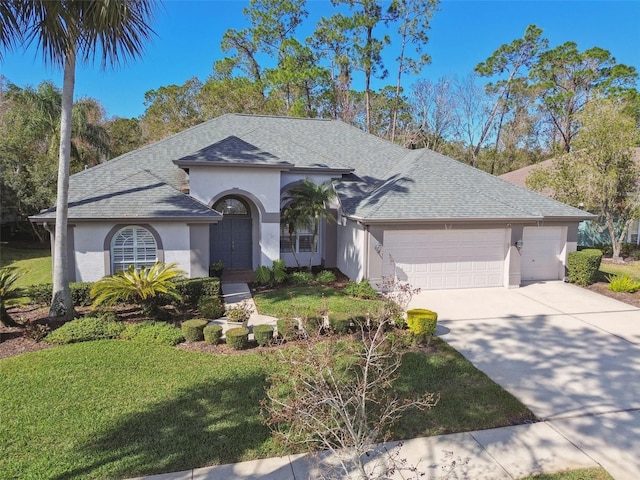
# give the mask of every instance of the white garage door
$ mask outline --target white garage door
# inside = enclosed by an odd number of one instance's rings
[[[522,281],[552,280],[562,279],[564,275],[562,261],[560,256],[563,248],[562,236],[564,229],[561,227],[525,227],[523,233],[523,245],[521,251],[521,275]]]
[[[407,281],[414,287],[425,289],[446,289],[503,286],[505,254],[508,243],[506,229],[488,229],[482,230],[431,231],[389,231],[384,233],[384,262],[383,275],[388,276],[393,275],[393,266],[391,259],[395,262],[396,273],[399,279]]]

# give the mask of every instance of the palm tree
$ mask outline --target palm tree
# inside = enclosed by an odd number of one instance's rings
[[[45,61],[63,69],[63,82],[58,171],[54,253],[53,292],[49,316],[69,319],[74,315],[68,282],[67,251],[68,197],[71,143],[72,112],[76,60],[89,62],[100,56],[102,68],[141,56],[144,42],[154,34],[148,22],[152,18],[155,5],[152,0],[61,0],[57,1],[37,0],[23,0],[11,2],[2,2],[3,14],[8,12],[10,19],[16,19],[17,28],[5,30],[5,23],[11,24],[9,20],[2,20],[3,35],[10,35],[5,39],[0,39],[0,46],[11,46],[12,42],[24,40],[28,46],[35,40],[42,51]]]
[[[300,266],[296,253],[296,248],[294,239],[296,232],[302,229],[311,229],[313,233],[312,253],[309,260],[309,269],[311,269],[313,254],[317,249],[318,242],[319,224],[321,220],[335,220],[328,208],[330,202],[336,195],[330,181],[319,185],[306,178],[302,183],[294,186],[289,189],[284,200],[286,204],[282,212],[282,222],[287,225],[290,239],[291,249],[298,266]]]
[[[13,298],[17,298],[23,295],[24,293],[23,289],[16,284],[22,275],[22,272],[17,271],[15,267],[8,266],[0,269],[0,325],[8,327],[14,327],[20,325],[11,318],[6,309],[6,301]]]

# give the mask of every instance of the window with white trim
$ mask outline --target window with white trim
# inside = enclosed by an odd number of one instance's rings
[[[280,246],[280,253],[292,253],[291,244],[292,240],[294,243],[296,253],[308,253],[313,251],[313,228],[301,228],[293,234],[293,238],[290,236],[288,226],[281,223]]]
[[[128,226],[120,230],[114,235],[111,246],[112,274],[118,271],[127,270],[131,264],[137,269],[144,266],[149,267],[157,262],[157,245],[154,237],[151,232],[144,228],[139,226]]]

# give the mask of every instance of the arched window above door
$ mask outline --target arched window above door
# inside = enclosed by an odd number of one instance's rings
[[[250,211],[246,203],[240,199],[236,197],[227,196],[229,197],[224,197],[216,202],[213,207],[213,208],[224,215],[245,216],[250,216]]]

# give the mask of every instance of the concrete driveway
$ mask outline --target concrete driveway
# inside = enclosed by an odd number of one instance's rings
[[[560,282],[535,283],[516,289],[497,288],[465,290],[425,291],[414,297],[411,306],[431,309],[439,313],[438,334],[495,381],[528,406],[540,419],[545,420],[602,465],[617,479],[640,479],[640,340],[640,309],[578,287]]]

